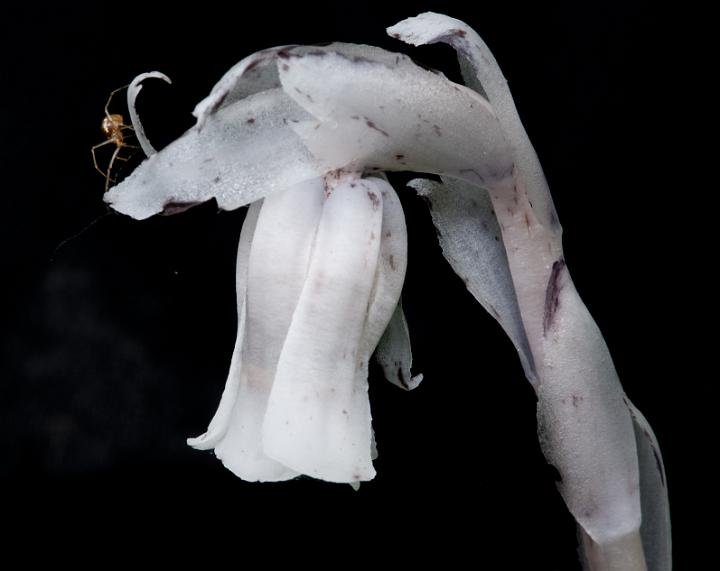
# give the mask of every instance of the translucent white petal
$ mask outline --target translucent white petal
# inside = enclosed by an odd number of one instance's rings
[[[250,251],[258,217],[262,206],[262,200],[250,205],[243,224],[239,242],[236,269],[236,287],[238,311],[238,331],[228,376],[219,406],[205,433],[195,438],[191,438],[187,440],[188,445],[201,450],[213,448],[226,431],[231,417],[231,413],[237,396],[242,365],[242,352],[246,323],[246,301],[247,279]]]
[[[544,346],[544,364],[538,391],[538,427],[541,446],[547,459],[558,471],[561,478],[558,487],[570,511],[594,542],[602,546],[634,533],[639,528],[641,519],[639,486],[638,461],[632,418],[624,402],[624,395],[608,349],[598,328],[577,293],[563,264],[554,269],[548,291],[548,306],[552,308],[552,318],[548,320]]]
[[[468,88],[452,83],[441,75],[422,69],[404,55],[384,53],[381,60],[368,57],[353,57],[327,50],[320,52],[297,53],[279,65],[281,83],[286,93],[313,115],[313,119],[293,126],[324,169],[369,170],[410,170],[448,174],[481,184],[508,177],[513,170],[512,156],[499,123],[486,100]]]
[[[376,61],[392,61],[397,55],[371,46],[338,43],[334,43],[327,46],[281,46],[263,50],[245,58],[228,70],[213,88],[208,96],[196,105],[193,114],[198,119],[197,126],[201,128],[209,116],[221,109],[253,94],[280,86],[276,62],[286,60],[302,53],[320,53],[331,51],[341,53],[346,57],[354,59],[363,58],[371,58]]]
[[[156,153],[156,151],[149,141],[146,135],[135,106],[135,102],[138,95],[142,88],[142,83],[145,79],[152,78],[162,79],[169,84],[172,83],[170,78],[160,72],[154,71],[141,74],[134,78],[127,90],[127,103],[132,125],[136,136],[139,143],[144,152],[148,157]]]
[[[215,198],[220,209],[231,210],[255,201],[267,195],[318,176],[314,161],[303,144],[287,125],[293,121],[307,120],[308,115],[278,88],[255,94],[224,108],[208,118],[202,130],[194,127],[158,153],[148,158],[129,176],[105,194],[105,199],[114,209],[137,219],[143,219],[163,211],[167,207],[196,204]]]
[[[376,190],[381,194],[383,206],[379,257],[360,346],[358,353],[361,366],[356,369],[355,386],[362,386],[367,382],[369,370],[369,360],[385,331],[397,305],[402,291],[407,265],[407,230],[402,205],[395,191],[385,178],[372,177],[364,180],[376,186]],[[376,459],[378,455],[374,431],[371,434],[371,460]]]
[[[412,362],[412,354],[408,327],[401,304],[398,304],[375,352],[375,359],[382,368],[386,379],[404,390],[411,390],[417,387],[423,379],[423,375],[412,376],[411,372]]]
[[[215,453],[231,471],[243,479],[266,481],[287,479],[296,476],[297,472],[266,456],[263,451],[261,431],[269,394],[272,388],[277,364],[306,276],[324,200],[324,187],[320,179],[316,179],[265,198],[259,217],[249,260],[247,298],[246,327],[242,357],[243,365],[241,378],[231,420],[225,435],[215,448]]]
[[[142,163],[129,177],[108,192],[104,199],[115,209],[140,220],[163,211],[169,212],[215,198],[222,209],[233,209],[259,199],[268,194],[341,167],[359,170],[413,170],[443,172],[482,184],[508,175],[512,168],[507,145],[487,101],[470,90],[414,65],[408,57],[365,46],[335,44],[325,47],[274,48],[254,55],[232,68],[196,110],[200,122],[185,135]],[[285,91],[302,106],[311,108],[314,119],[276,89],[278,71]],[[301,135],[311,152],[289,131],[289,127]]]
[[[440,42],[450,44],[457,50],[466,83],[486,96],[493,108],[512,147],[515,163],[522,176],[527,194],[539,223],[554,230],[559,235],[561,230],[546,180],[536,153],[521,122],[506,80],[489,48],[474,30],[462,21],[440,14],[428,12],[415,17],[406,19],[386,30],[391,36],[416,46]]]
[[[394,190],[384,180],[374,179],[387,188],[383,195],[383,224],[380,257],[364,337],[364,353],[369,357],[377,345],[375,357],[381,365],[388,380],[397,384],[401,383],[401,379],[405,381],[404,388],[414,388],[422,378],[422,374],[412,379],[410,372],[412,361],[409,342],[409,335],[402,311],[398,306],[407,264],[407,233],[402,206]],[[399,310],[402,323],[397,323]]]
[[[281,46],[260,51],[245,58],[229,69],[212,89],[210,94],[196,105],[193,114],[197,119],[197,127],[202,128],[210,115],[214,114],[220,109],[256,93],[278,87],[279,83],[276,67],[274,63],[277,53],[292,46]]]
[[[501,325],[517,349],[527,377],[534,386],[538,381],[532,355],[520,313],[501,232],[487,191],[460,180],[446,179],[443,184],[424,179],[415,179],[408,184],[427,199],[444,256],[475,298]]]
[[[361,349],[361,355],[368,359],[378,344],[399,301],[407,267],[407,231],[403,209],[396,192],[386,180],[376,177],[364,179],[366,183],[375,185],[376,189],[381,194],[383,203],[380,252],[368,310]]]
[[[638,454],[640,477],[640,489],[642,516],[642,522],[640,530],[648,571],[671,571],[672,565],[671,523],[667,487],[664,466],[658,442],[650,425],[643,415],[627,398],[626,403],[632,415]]]
[[[375,474],[371,459],[371,422],[366,379],[356,373],[364,364],[360,354],[362,339],[379,253],[382,222],[382,192],[371,180],[347,180],[334,187],[324,206],[308,275],[283,348],[269,401],[263,429],[265,453],[301,473],[329,481],[346,483],[371,479]]]

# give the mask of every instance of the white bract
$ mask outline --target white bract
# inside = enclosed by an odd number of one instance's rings
[[[178,211],[214,198],[222,210],[250,206],[241,234],[237,262],[238,334],[227,382],[217,411],[205,434],[187,441],[193,447],[212,450],[237,476],[249,481],[279,481],[302,475],[353,484],[373,478],[374,443],[367,389],[368,361],[374,352],[388,379],[407,390],[416,387],[422,377],[412,377],[408,328],[399,302],[407,261],[407,237],[401,203],[381,171],[401,170],[439,174],[443,183],[418,178],[410,184],[428,201],[446,258],[477,300],[497,319],[516,347],[527,376],[537,393],[539,433],[544,454],[560,475],[559,490],[582,531],[586,563],[594,569],[670,569],[669,519],[664,474],[657,444],[647,422],[625,397],[603,338],[576,292],[563,258],[560,227],[542,170],[517,114],[505,80],[485,44],[465,23],[431,12],[389,28],[390,35],[413,44],[448,42],[458,51],[467,88],[415,64],[406,56],[367,46],[336,44],[323,47],[284,46],[259,52],[234,65],[196,108],[197,125],[157,154],[152,150],[133,109],[142,75],[127,92],[134,124],[148,159],[105,196],[112,208],[138,219]]]

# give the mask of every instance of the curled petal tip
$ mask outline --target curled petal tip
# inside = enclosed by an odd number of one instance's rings
[[[211,448],[214,446],[214,442],[211,442],[207,437],[207,433],[203,433],[202,435],[195,437],[186,439],[187,445],[193,448],[200,450],[206,450]]]
[[[436,37],[436,29],[440,23],[445,24],[448,22],[456,22],[461,25],[465,26],[462,22],[441,14],[430,12],[426,12],[414,17],[407,18],[390,27],[386,28],[386,33],[394,38],[415,46],[422,45],[430,42]]]
[[[147,79],[151,78],[160,79],[171,85],[172,83],[171,79],[166,75],[157,71],[142,73],[134,78],[128,87],[127,94],[127,102],[131,120],[138,141],[145,154],[149,157],[157,152],[149,141],[146,135],[135,106],[136,99],[142,88],[142,82]]]

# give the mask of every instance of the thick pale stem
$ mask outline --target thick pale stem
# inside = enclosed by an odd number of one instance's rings
[[[581,530],[583,546],[589,571],[647,571],[641,540],[639,532],[635,532],[621,537],[614,541],[601,546],[594,542],[585,532]]]
[[[548,462],[558,470],[559,478],[558,487],[569,509],[582,529],[600,549],[596,550],[612,567],[596,567],[600,570],[634,571],[645,568],[642,546],[639,542],[640,510],[638,463],[632,421],[623,399],[624,394],[606,344],[597,326],[578,295],[565,265],[559,228],[539,223],[523,187],[523,178],[516,176],[489,190],[501,230],[522,319],[538,375],[538,427],[541,445]],[[623,539],[637,536],[638,543]]]
[[[535,211],[528,198],[521,180],[515,177],[502,180],[489,190],[495,213],[501,230],[522,319],[533,355],[537,366],[541,367],[544,360],[544,348],[545,294],[555,263],[563,258],[560,227],[550,228],[539,223]]]

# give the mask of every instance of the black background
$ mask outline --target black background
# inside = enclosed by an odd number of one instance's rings
[[[238,566],[260,561],[343,565],[368,559],[377,564],[407,564],[437,556],[447,569],[468,562],[483,569],[575,570],[575,531],[539,450],[535,429],[535,400],[512,347],[495,322],[479,307],[443,260],[424,204],[409,191],[401,191],[410,233],[410,261],[404,296],[414,342],[415,370],[426,375],[419,389],[405,394],[372,371],[371,396],[379,453],[377,478],[359,490],[308,480],[262,485],[240,482],[211,455],[187,448],[184,438],[202,433],[217,406],[235,337],[234,257],[244,212],[219,212],[212,202],[180,215],[139,222],[107,211],[102,202],[104,180],[92,167],[90,147],[104,138],[99,127],[107,94],[143,71],[161,70],[175,83],[148,82],[138,104],[150,139],[160,148],[193,124],[191,109],[233,63],[256,50],[276,45],[337,40],[372,44],[405,52],[458,78],[453,52],[444,45],[412,49],[385,36],[384,27],[430,8],[468,21],[489,44],[509,80],[519,111],[543,164],[565,232],[566,259],[578,289],[604,333],[628,395],[650,420],[663,447],[671,496],[677,569],[686,569],[701,527],[689,494],[707,476],[698,462],[704,447],[693,436],[706,433],[709,419],[696,408],[709,398],[709,381],[701,375],[689,321],[676,299],[688,280],[683,264],[687,233],[677,228],[677,189],[662,175],[672,141],[657,50],[664,40],[649,3],[522,7],[515,3],[320,3],[281,5],[276,2],[153,6],[118,2],[85,6],[12,8],[3,21],[0,165],[2,169],[2,274],[0,368],[0,489],[4,516],[18,539],[62,539],[54,555],[79,557],[98,549],[102,557],[128,555],[148,544],[163,560],[217,552]],[[124,113],[123,95],[114,102],[112,111]]]

